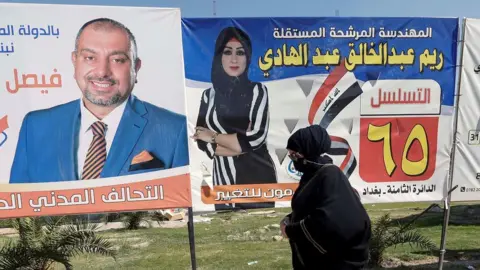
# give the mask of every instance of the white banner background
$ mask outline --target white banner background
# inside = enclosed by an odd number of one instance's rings
[[[375,182],[367,183],[359,176],[359,169],[362,162],[360,158],[360,119],[361,95],[347,106],[335,119],[329,126],[328,131],[330,135],[341,137],[348,141],[357,160],[357,167],[349,179],[353,187],[360,193],[363,203],[379,203],[425,201],[439,201],[446,193],[446,184],[449,162],[449,155],[452,138],[452,125],[452,108],[448,106],[442,106],[437,102],[438,107],[441,112],[438,122],[438,138],[436,159],[434,173],[429,179],[422,181]],[[312,100],[320,86],[326,77],[325,75],[313,75],[267,82],[263,84],[268,88],[270,107],[270,126],[267,141],[270,155],[275,164],[278,183],[287,183],[298,182],[299,178],[291,168],[290,160],[287,155],[281,164],[274,150],[285,149],[289,136],[298,129],[309,125],[307,117]],[[204,204],[201,199],[200,189],[202,181],[206,181],[210,187],[214,187],[211,176],[213,163],[206,154],[199,150],[194,142],[190,139],[190,152],[193,205],[195,211],[213,211],[215,206]],[[189,129],[189,134],[193,135],[199,108],[201,95],[205,89],[209,88],[210,84],[187,80],[187,98]],[[412,83],[418,85],[418,80],[392,81],[394,88],[408,88]],[[370,97],[376,95],[378,88],[373,88],[367,83],[360,82],[364,91],[363,95]],[[307,98],[299,84],[299,80],[303,81],[314,80]],[[410,185],[410,191],[405,193],[389,194],[389,185],[394,191]],[[299,120],[294,129],[290,132],[285,123],[286,119]],[[330,156],[336,165],[340,165],[346,156]],[[290,207],[290,201],[284,201],[275,203],[275,207]],[[363,194],[365,189],[371,191],[382,189],[381,194]],[[434,184],[436,189],[432,192],[425,191]],[[397,160],[397,170],[401,170],[400,160]],[[396,115],[390,115],[387,117],[405,117]],[[382,155],[382,153],[369,153],[373,155]],[[377,81],[377,85],[382,85],[382,81]],[[432,93],[432,98],[440,93]],[[423,116],[413,115],[409,117],[425,117]],[[416,185],[416,191],[413,191],[413,185]],[[207,168],[207,174],[202,167]],[[382,167],[377,170],[386,170]],[[402,132],[410,132],[409,129]],[[403,145],[399,147],[403,149]]]
[[[462,75],[461,74],[458,120],[457,139],[457,143],[454,163],[453,186],[457,185],[459,186],[452,194],[452,201],[471,201],[480,200],[480,91],[480,44],[478,40],[480,36],[480,20],[468,18],[465,22],[465,34],[464,38],[463,59],[461,59]]]

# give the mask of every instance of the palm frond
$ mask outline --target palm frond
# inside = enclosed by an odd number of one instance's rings
[[[71,225],[65,225],[64,217],[48,217],[44,218],[19,218],[14,220],[12,224],[19,234],[19,241],[12,240],[0,249],[0,269],[15,269],[34,270],[41,269],[43,270],[50,269],[54,262],[63,264],[67,270],[72,269],[70,261],[71,257],[81,253],[93,253],[108,256],[115,258],[116,253],[111,242],[96,235],[99,225],[97,224],[80,223]]]
[[[19,244],[26,246],[36,246],[39,239],[43,237],[44,233],[42,228],[42,224],[40,218],[34,217],[30,217],[26,218],[18,218],[12,221],[13,228],[17,230],[19,235]]]
[[[95,223],[81,222],[82,223],[78,223],[70,225],[66,225],[61,228],[58,230],[58,234],[63,237],[64,236],[72,234],[77,234],[75,233],[82,232],[92,234],[96,233],[100,227],[100,225]]]
[[[380,266],[383,260],[384,253],[387,248],[409,243],[410,246],[416,246],[428,250],[432,250],[436,248],[435,244],[429,239],[421,234],[412,227],[411,226],[403,227],[395,226],[388,213],[382,216],[377,220],[373,224],[369,253],[369,265],[375,267]]]
[[[386,231],[390,228],[392,223],[391,222],[390,214],[389,213],[385,213],[387,214],[382,215],[379,219],[375,221],[375,225],[372,233],[377,235],[381,234]]]
[[[99,236],[95,236],[89,238],[80,240],[72,238],[70,244],[74,255],[78,255],[80,253],[85,253],[98,254],[111,257],[115,260],[117,254],[111,242],[106,239]]]
[[[35,250],[32,255],[32,257],[37,259],[37,261],[42,261],[42,269],[47,269],[46,265],[50,265],[52,261],[60,263],[64,265],[67,270],[73,269],[73,267],[70,262],[70,256],[61,250],[55,248],[55,246],[43,246],[42,249]]]
[[[32,258],[30,250],[23,245],[19,245],[13,241],[9,241],[8,243],[3,246],[0,250],[0,269],[11,270],[21,269],[32,265]]]
[[[151,226],[151,224],[147,219],[149,215],[148,212],[142,211],[139,211],[135,212],[127,212],[122,214],[122,221],[124,225],[125,228],[129,230],[136,230],[140,228],[142,222],[146,222],[148,226]]]
[[[395,246],[403,244],[410,244],[411,247],[415,246],[422,249],[428,250],[432,250],[437,248],[435,244],[429,239],[421,234],[417,231],[413,231],[401,232],[400,231],[394,234],[393,233],[393,237],[390,240],[389,246]]]
[[[56,230],[62,226],[66,218],[65,216],[48,216],[50,217],[45,217],[45,228],[46,234],[51,234],[55,232]]]
[[[56,244],[57,248],[65,250],[69,254],[73,256],[77,255],[80,253],[89,253],[100,254],[105,256],[109,256],[115,258],[116,253],[111,242],[97,235],[96,232],[98,225],[96,224],[86,224],[82,225],[78,224],[64,227],[59,233],[59,240]]]

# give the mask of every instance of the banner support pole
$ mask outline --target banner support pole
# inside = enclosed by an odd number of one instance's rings
[[[451,192],[459,186],[452,188],[453,182],[454,161],[455,159],[456,147],[458,124],[459,105],[460,101],[461,82],[463,70],[463,55],[465,44],[465,30],[466,20],[464,17],[463,22],[463,28],[461,33],[461,37],[460,41],[462,45],[460,48],[460,60],[458,76],[457,91],[454,110],[453,125],[453,134],[451,150],[451,156],[449,166],[449,172],[447,182],[447,195],[444,200],[444,221],[442,227],[441,241],[439,253],[439,260],[438,269],[441,270],[443,269],[444,256],[446,252],[446,244],[447,230],[449,222],[450,214],[450,210]]]
[[[195,243],[194,224],[193,211],[192,207],[189,207],[188,210],[188,231],[190,248],[191,262],[192,270],[196,270],[196,262]]]

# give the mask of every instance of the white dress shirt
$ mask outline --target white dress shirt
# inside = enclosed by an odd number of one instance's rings
[[[81,178],[86,157],[88,150],[93,139],[93,133],[91,129],[92,124],[97,121],[101,121],[107,125],[105,134],[106,144],[107,157],[118,127],[128,100],[128,99],[118,106],[104,118],[101,120],[92,114],[84,105],[83,99],[80,99],[80,103],[81,121],[78,139],[77,164],[77,168],[78,176]]]

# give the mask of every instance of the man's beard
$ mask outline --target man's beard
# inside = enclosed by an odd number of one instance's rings
[[[84,97],[93,104],[101,106],[108,107],[113,105],[117,105],[121,103],[127,99],[133,89],[135,82],[135,73],[133,69],[131,72],[131,87],[130,91],[128,91],[122,96],[121,92],[119,91],[113,95],[113,96],[106,100],[101,98],[96,98],[94,94],[88,89],[88,83],[84,92]],[[93,80],[102,82],[103,81],[111,83],[113,85],[118,84],[118,82],[112,78],[99,78],[92,76],[87,76],[87,82],[91,82]]]
[[[96,96],[89,90],[87,86],[84,92],[84,97],[88,100],[93,104],[101,106],[108,107],[113,105],[117,105],[123,102],[128,96],[130,92],[130,91],[126,92],[124,96],[119,91],[113,95],[113,96],[106,100],[101,98],[96,98]],[[117,81],[111,78],[94,78],[93,76],[89,76],[88,78],[87,76],[87,81],[89,82],[93,80],[103,82],[103,81],[111,83],[113,85],[117,84]]]
[[[120,92],[115,93],[113,96],[106,100],[101,98],[96,98],[96,96],[92,94],[89,89],[86,89],[84,93],[85,98],[93,104],[106,107],[119,104],[123,102],[128,96],[128,93],[125,94],[125,96],[122,96]]]

